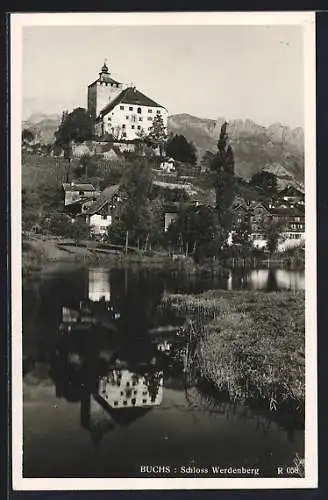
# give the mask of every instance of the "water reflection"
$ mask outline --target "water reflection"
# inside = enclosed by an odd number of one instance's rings
[[[156,283],[144,282],[141,295],[139,278],[132,277],[128,287],[126,277],[119,271],[109,274],[107,270],[91,269],[88,273],[87,297],[82,298],[73,293],[69,299],[65,296],[61,309],[61,319],[55,344],[48,357],[50,364],[50,375],[55,383],[56,397],[72,402],[79,402],[81,406],[81,425],[89,430],[94,443],[99,444],[106,433],[115,429],[116,425],[127,425],[144,416],[153,408],[159,406],[163,399],[164,361],[167,362],[178,326],[166,325],[163,317],[153,318],[164,289]]]
[[[207,281],[180,281],[173,276],[165,276],[123,269],[89,269],[50,277],[24,290],[24,307],[23,366],[25,401],[24,434],[27,440],[24,455],[24,476],[69,475],[74,470],[75,477],[97,475],[120,477],[138,474],[136,463],[188,463],[195,456],[204,463],[237,460],[239,464],[258,460],[267,453],[268,441],[274,450],[278,438],[280,448],[275,451],[275,460],[281,461],[298,449],[301,455],[303,445],[295,421],[278,421],[260,409],[231,403],[228,397],[205,384],[197,370],[187,375],[184,370],[188,339],[181,327],[185,318],[174,317],[157,307],[165,290],[174,291],[174,287],[185,287],[197,291],[209,286]],[[256,274],[231,273],[211,283],[212,287],[224,283],[231,289],[253,286],[277,289],[285,275],[264,270]],[[66,459],[57,449],[57,442],[64,446],[67,439],[72,440]],[[55,396],[51,403],[61,408],[61,412],[49,411],[49,399]],[[86,436],[91,447],[80,453],[80,447]],[[29,398],[39,403],[38,413],[34,414]],[[89,453],[108,453],[88,459]],[[129,427],[129,434],[125,437],[120,430]],[[273,458],[265,458],[270,469]],[[229,449],[235,448],[235,455],[229,456]],[[288,448],[287,442],[294,444]]]

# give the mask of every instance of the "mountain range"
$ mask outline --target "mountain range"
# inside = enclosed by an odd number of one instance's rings
[[[298,182],[303,182],[304,176],[304,136],[302,128],[291,129],[278,123],[273,124],[268,127],[261,126],[250,120],[234,120],[228,123],[227,130],[234,153],[235,159],[235,174],[247,180],[255,173],[264,170],[270,171],[282,179],[294,178]],[[216,120],[200,118],[186,114],[179,114],[168,117],[168,130],[174,134],[183,134],[187,139],[195,144],[200,160],[206,151],[216,152],[221,127],[225,120],[223,117]]]
[[[247,180],[255,173],[264,170],[274,173],[278,178],[279,187],[281,188],[288,184],[294,184],[298,185],[304,183],[304,136],[302,128],[291,128],[278,123],[273,124],[267,127],[261,126],[250,120],[234,120],[228,123],[228,132],[235,158],[235,174]],[[192,141],[196,146],[199,162],[206,151],[215,153],[221,127],[225,119],[220,117],[216,120],[196,117],[188,114],[176,114],[168,117],[168,129],[169,133],[184,135],[188,141]],[[48,144],[54,142],[54,135],[61,121],[61,116],[57,114],[34,113],[22,123],[22,127],[32,130],[38,140],[42,143]]]

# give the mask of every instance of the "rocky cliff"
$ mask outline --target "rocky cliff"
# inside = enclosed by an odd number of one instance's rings
[[[304,174],[304,140],[302,128],[292,129],[277,123],[266,127],[257,124],[250,120],[233,120],[228,125],[228,132],[235,155],[235,170],[237,175],[246,179],[250,178],[256,172],[265,169],[286,177],[286,173],[299,182],[303,182]],[[182,134],[196,145],[199,161],[207,150],[213,152],[217,151],[217,143],[224,118],[219,118],[215,120],[200,118],[186,114],[177,114],[169,117],[168,130],[174,134]]]

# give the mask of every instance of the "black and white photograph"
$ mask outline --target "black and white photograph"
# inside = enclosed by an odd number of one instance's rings
[[[315,44],[315,16],[312,12],[214,13],[95,13],[11,14],[11,207],[12,283],[12,468],[14,490],[308,488],[317,486],[316,271]]]

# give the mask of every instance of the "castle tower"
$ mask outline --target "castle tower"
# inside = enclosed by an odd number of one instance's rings
[[[108,67],[105,61],[102,67],[98,78],[92,83],[88,86],[88,110],[94,120],[97,118],[101,110],[112,101],[116,97],[120,94],[123,88],[121,83],[117,81],[112,78]]]

